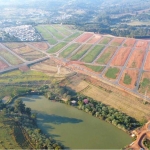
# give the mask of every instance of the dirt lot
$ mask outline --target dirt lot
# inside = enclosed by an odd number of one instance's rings
[[[86,42],[89,38],[93,36],[93,33],[84,33],[84,34],[80,36],[77,40],[74,41],[81,43],[82,43]]]
[[[34,51],[36,51],[27,45],[24,46],[19,48],[12,49],[15,53],[20,54],[28,53]]]
[[[92,83],[83,81],[83,78],[75,76],[65,82],[67,86],[68,86],[77,91],[82,91],[83,94],[103,103],[119,110],[120,111],[125,113],[141,121],[144,118],[142,117],[146,117],[146,118],[150,116],[149,105],[144,105],[142,101],[139,100],[133,96],[129,94],[124,91],[121,91],[102,82],[94,79],[91,80],[91,82]],[[109,93],[106,89],[114,90],[114,92]],[[101,88],[101,87],[105,87],[106,88]],[[97,86],[94,86],[95,85]]]
[[[146,70],[150,71],[150,52],[148,52],[146,60],[144,67],[144,70]]]
[[[135,49],[130,58],[128,63],[127,67],[132,68],[140,68],[142,64],[144,58],[145,50],[146,49]]]
[[[12,42],[14,43],[4,43],[2,44],[11,49],[13,49],[23,47],[26,45],[23,43],[18,43]]]
[[[126,60],[127,59],[130,52],[132,48],[130,47],[124,47],[120,48],[120,49],[116,56],[115,57],[112,61],[111,65],[118,66],[123,66]]]
[[[128,47],[130,47],[134,46],[136,40],[132,38],[127,38],[123,46]]]
[[[93,44],[97,42],[101,39],[101,35],[97,34],[93,34],[95,35],[91,38],[93,39],[91,39],[86,43]]]
[[[139,49],[146,49],[148,45],[148,41],[144,40],[146,41],[142,40],[139,40],[136,45],[136,48]]]
[[[4,69],[10,66],[8,66],[8,65],[1,60],[0,61],[0,70]]]
[[[35,42],[30,44],[40,50],[47,51],[45,50],[49,49],[49,47],[47,43],[45,42]]]
[[[115,46],[120,46],[122,43],[124,39],[125,38],[114,38],[110,44],[110,45]]]
[[[120,81],[120,84],[130,89],[134,89],[135,88],[135,84],[137,80],[138,75],[138,71],[133,69],[127,69],[125,70],[124,71],[122,77]],[[124,77],[127,76],[127,79]]]

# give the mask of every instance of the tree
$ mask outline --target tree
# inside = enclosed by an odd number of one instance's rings
[[[26,114],[29,116],[31,116],[31,108],[27,107],[25,110]]]
[[[22,101],[22,100],[19,99],[15,101],[14,106],[14,111],[17,112],[24,113],[25,111],[25,105]]]

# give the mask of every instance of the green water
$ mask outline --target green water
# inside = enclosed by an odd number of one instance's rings
[[[38,125],[42,130],[50,135],[56,140],[66,146],[66,148],[77,149],[119,149],[124,147],[132,142],[130,136],[124,132],[118,129],[112,125],[89,115],[73,107],[60,103],[56,102],[52,102],[46,99],[45,97],[41,96],[25,96],[27,97],[22,97],[22,99],[26,105],[27,106],[38,113],[37,117],[38,119]]]

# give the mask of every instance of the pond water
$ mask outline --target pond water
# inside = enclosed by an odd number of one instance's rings
[[[34,96],[30,96],[22,97],[22,99],[26,105],[27,106],[31,108],[32,110],[37,112],[38,125],[42,130],[44,132],[50,135],[56,140],[66,146],[66,148],[77,149],[119,149],[124,147],[132,142],[130,136],[124,132],[120,130],[114,126],[104,121],[98,119],[88,114],[73,107],[58,102],[54,102],[50,101],[43,96],[32,95]]]

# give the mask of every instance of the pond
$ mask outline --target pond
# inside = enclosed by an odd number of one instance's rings
[[[58,102],[54,102],[50,101],[43,96],[31,95],[33,96],[30,96],[22,97],[22,99],[26,105],[27,106],[37,113],[37,121],[39,128],[41,128],[43,132],[49,134],[54,139],[66,146],[66,148],[77,149],[119,149],[131,143],[132,141],[129,135],[110,124],[106,122],[92,116],[88,114],[73,107]]]

